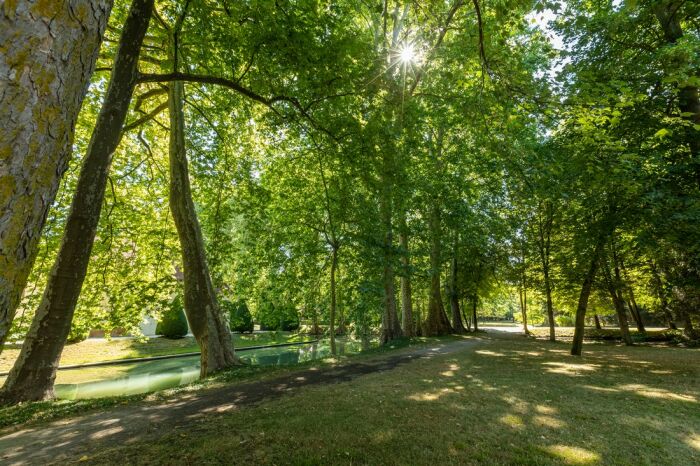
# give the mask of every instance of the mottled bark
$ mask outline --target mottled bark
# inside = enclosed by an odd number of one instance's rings
[[[430,264],[431,270],[430,287],[428,307],[428,314],[426,320],[425,328],[426,332],[425,336],[433,336],[446,335],[452,332],[452,327],[446,315],[441,295],[441,282],[442,252],[440,206],[435,202],[431,208],[429,224],[431,246],[430,255]]]
[[[582,351],[585,324],[585,317],[588,303],[593,283],[598,267],[599,260],[606,240],[606,236],[600,236],[591,257],[589,267],[582,284],[575,318],[575,328],[571,353],[573,355],[581,356]]]
[[[7,403],[52,398],[56,369],[70,329],[75,308],[86,273],[99,219],[112,156],[118,145],[138,72],[139,51],[148,26],[154,0],[134,0],[125,23],[106,96],[100,112],[82,165],[77,187],[74,195],[57,259],[51,271],[45,291],[19,356],[3,388],[0,398]]]
[[[76,120],[92,74],[112,5],[112,0],[94,0],[46,2],[24,0],[20,2],[5,2],[0,5],[0,140],[0,353],[7,337],[37,252],[38,242],[50,207],[54,200],[61,179],[70,159]]]
[[[211,279],[207,263],[202,235],[191,193],[185,145],[183,104],[184,100],[184,84],[180,80],[169,84],[170,149],[170,206],[180,241],[184,276],[184,298],[185,310],[191,330],[201,350],[200,360],[201,364],[200,372],[202,377],[237,363],[228,324],[221,311]]]
[[[408,229],[406,222],[406,215],[405,211],[401,211],[399,229],[400,227],[399,240],[400,246],[403,252],[401,260],[404,271],[400,279],[401,295],[402,323],[402,329],[404,336],[411,337],[415,335],[415,327],[413,313],[411,278],[410,251],[409,252]]]

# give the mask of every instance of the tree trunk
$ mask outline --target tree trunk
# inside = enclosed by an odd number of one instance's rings
[[[602,328],[600,320],[598,314],[594,314],[594,316],[595,326],[597,330],[601,330]]]
[[[138,61],[140,48],[147,29],[154,0],[134,0],[124,27],[106,96],[94,129],[81,170],[57,259],[52,269],[44,294],[24,343],[20,354],[3,388],[0,398],[5,403],[52,398],[56,371],[65,342],[70,330],[74,311],[86,273],[102,206],[112,156],[118,145],[138,72]]]
[[[655,291],[660,302],[660,308],[668,323],[670,329],[678,329],[672,314],[669,309],[667,297],[661,278],[659,271],[653,261],[650,263]]]
[[[411,277],[408,234],[408,229],[406,225],[405,211],[401,211],[399,241],[403,254],[401,260],[404,270],[400,279],[401,293],[402,319],[402,328],[404,336],[411,337],[415,335],[412,301]]]
[[[38,250],[38,243],[47,215],[71,156],[76,120],[91,77],[112,6],[112,0],[85,0],[81,2],[4,2],[0,7],[0,90],[0,214],[0,354],[6,340]]]
[[[697,184],[700,186],[700,139],[694,126],[700,124],[700,93],[697,85],[688,84],[678,89],[678,106],[682,114],[682,118],[690,123],[685,131],[687,141],[690,151]],[[664,0],[655,4],[654,12],[664,33],[664,37],[669,45],[675,44],[684,36],[678,12],[684,0]],[[695,77],[700,79],[700,75],[696,73]]]
[[[475,294],[473,298],[472,316],[472,320],[475,333],[476,332],[480,329],[478,329],[477,310],[478,300],[478,295]]]
[[[452,313],[454,331],[459,334],[463,334],[468,332],[467,328],[465,328],[462,318],[459,302],[459,296],[457,288],[457,278],[458,264],[456,254],[456,246],[452,260],[449,291],[450,301],[450,305]]]
[[[440,206],[436,203],[431,207],[430,221],[430,228],[431,244],[430,259],[431,273],[430,290],[428,308],[428,314],[426,320],[426,336],[437,336],[450,334],[452,330],[451,326],[445,312],[441,294],[441,282],[440,278],[441,272],[441,241]]]
[[[336,353],[335,330],[336,300],[336,272],[338,260],[337,251],[337,247],[332,246],[331,270],[330,273],[330,291],[331,295],[330,314],[330,337],[331,351],[334,356]]]
[[[392,198],[393,168],[393,160],[386,150],[383,155],[383,178],[380,193],[380,209],[382,224],[384,231],[383,260],[384,310],[382,316],[381,345],[401,337],[402,333],[397,314],[395,290],[395,277],[393,265],[393,230],[392,226],[393,206]]]
[[[589,298],[594,279],[597,271],[599,259],[603,249],[605,242],[607,238],[602,235],[598,238],[598,242],[592,256],[588,271],[585,276],[582,285],[575,318],[575,329],[571,353],[572,355],[581,356],[583,341],[585,325],[585,317]]]
[[[528,329],[527,318],[527,300],[526,291],[522,286],[519,291],[519,295],[520,303],[524,334],[528,336],[530,333]]]
[[[553,310],[553,306],[551,292],[551,285],[549,275],[549,266],[544,271],[544,276],[546,299],[546,307],[549,329],[549,340],[553,342],[556,341],[555,328],[555,320]]]
[[[180,241],[184,276],[184,298],[185,310],[191,330],[200,347],[201,353],[200,359],[201,363],[200,372],[202,377],[237,363],[230,332],[228,325],[221,312],[208,269],[202,235],[190,189],[184,134],[184,84],[180,80],[169,84],[170,154],[170,206]]]
[[[627,318],[624,300],[617,294],[618,290],[613,287],[610,291],[613,302],[617,315],[622,339],[625,345],[631,346],[633,344],[631,338],[629,331],[629,326]]]

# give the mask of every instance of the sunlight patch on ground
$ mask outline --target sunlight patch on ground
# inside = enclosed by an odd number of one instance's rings
[[[441,372],[440,375],[448,377],[452,377],[455,375],[455,371],[459,370],[461,368],[456,364],[450,364],[450,365],[447,371]]]
[[[691,395],[674,393],[664,389],[655,388],[640,384],[629,384],[617,386],[620,390],[627,391],[649,398],[660,399],[668,399],[678,401],[683,401],[693,403],[697,403],[697,399]]]
[[[549,406],[542,405],[538,405],[535,407],[535,411],[541,414],[550,415],[555,414],[559,411],[557,409]]]
[[[502,416],[499,420],[500,422],[510,427],[518,429],[524,427],[524,423],[521,417],[511,414]]]
[[[505,357],[506,355],[502,353],[495,352],[488,350],[478,350],[474,353],[481,355],[490,356],[501,357]]]
[[[449,388],[444,388],[438,391],[428,392],[419,393],[408,396],[408,399],[415,401],[435,401],[439,399],[443,396],[448,393],[454,392],[455,391]]]
[[[534,424],[538,426],[548,427],[557,429],[565,427],[567,424],[551,416],[539,415],[533,417]]]
[[[692,434],[686,438],[685,442],[692,448],[698,451],[700,451],[700,434]]]
[[[574,364],[559,362],[545,362],[541,365],[550,366],[546,368],[547,372],[566,375],[579,375],[579,372],[592,372],[598,370],[601,366],[597,364]]]
[[[555,445],[544,448],[546,451],[564,461],[565,464],[580,465],[588,465],[600,462],[601,458],[599,454],[591,451],[576,447],[561,445]]]

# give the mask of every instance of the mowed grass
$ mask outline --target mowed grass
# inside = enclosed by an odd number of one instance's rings
[[[66,345],[61,356],[60,365],[67,365],[124,359],[187,353],[200,351],[194,337],[186,337],[179,339],[151,338],[143,340],[122,338],[115,338],[110,340],[100,339],[89,339],[79,343]],[[308,336],[287,332],[267,332],[263,333],[243,334],[233,334],[234,346],[239,347],[276,344],[310,340],[314,338]],[[17,358],[21,348],[17,345],[7,345],[0,355],[0,372],[9,371]]]
[[[142,442],[89,453],[87,459],[96,463],[179,464],[479,464],[557,465],[562,464],[648,465],[700,465],[700,350],[664,347],[626,347],[596,344],[586,345],[584,358],[570,357],[567,344],[536,341],[517,336],[486,336],[478,343],[459,352],[416,361],[389,371],[362,376],[350,382],[306,387],[296,393],[226,414],[212,415],[205,420]]]

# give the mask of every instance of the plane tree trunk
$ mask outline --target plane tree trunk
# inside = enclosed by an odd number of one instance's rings
[[[93,72],[103,34],[112,8],[112,0],[87,0],[80,2],[56,2],[52,7],[42,6],[42,2],[5,2],[0,9],[0,107],[0,253],[0,354],[6,340],[38,250],[38,244],[47,216],[71,156],[75,124]]]
[[[180,81],[170,82],[168,91],[169,101],[170,136],[169,156],[170,180],[170,207],[180,242],[184,277],[184,305],[190,328],[201,350],[200,361],[200,373],[202,377],[238,363],[235,355],[230,331],[219,305],[208,268],[202,234],[191,193],[184,135],[184,83]]]
[[[147,30],[154,0],[134,0],[123,30],[108,90],[94,129],[81,170],[57,259],[51,271],[45,291],[23,344],[21,352],[0,393],[0,400],[5,403],[53,398],[53,386],[60,357],[70,330],[75,308],[86,273],[103,202],[105,188],[113,154],[118,145],[138,72],[138,63],[140,48]]]

